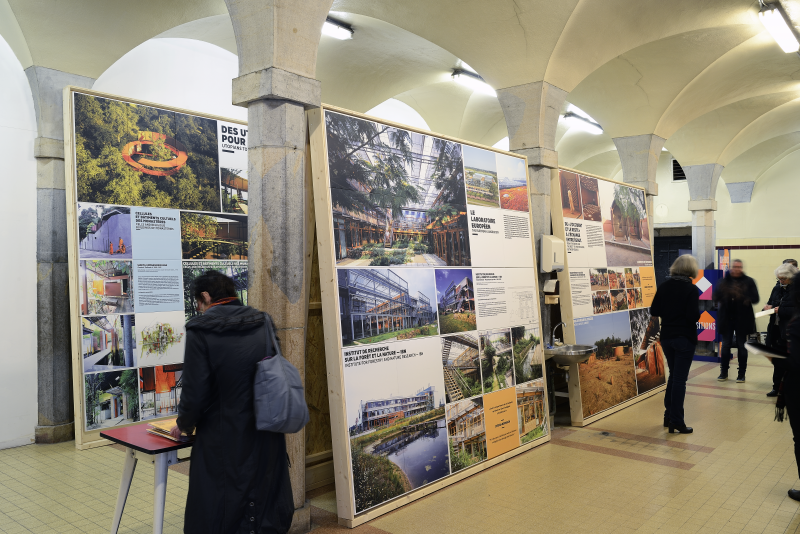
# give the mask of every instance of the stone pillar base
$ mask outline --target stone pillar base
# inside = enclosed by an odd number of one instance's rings
[[[36,426],[35,429],[35,443],[40,444],[48,444],[59,443],[74,440],[74,422],[67,423],[58,425]]]
[[[293,519],[288,534],[305,534],[311,530],[311,507],[310,503],[307,499],[303,508],[295,509]]]

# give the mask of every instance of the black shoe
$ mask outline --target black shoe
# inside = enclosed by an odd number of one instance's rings
[[[745,381],[745,376],[743,375],[741,375],[737,377],[736,382],[739,383],[744,383]]]
[[[765,395],[768,397],[777,397],[778,395],[778,391],[774,389],[772,390]]]
[[[689,434],[693,432],[693,428],[689,427],[684,424],[682,427],[678,427],[674,426],[671,422],[668,426],[669,428],[669,433]]]
[[[727,381],[728,379],[727,373],[723,373],[722,375],[721,373],[717,380],[722,382],[723,381]]]
[[[789,490],[788,491],[788,496],[792,499],[796,501],[800,501],[800,490],[791,489]]]

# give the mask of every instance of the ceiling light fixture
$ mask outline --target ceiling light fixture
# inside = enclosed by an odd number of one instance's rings
[[[475,91],[495,97],[497,96],[496,92],[490,85],[486,83],[480,75],[463,69],[454,69],[453,71],[452,78],[457,82]]]
[[[785,53],[798,52],[800,49],[800,43],[788,23],[787,16],[779,3],[764,4],[762,1],[762,7],[758,15],[761,22],[773,38]]]
[[[565,122],[570,128],[574,128],[595,135],[601,134],[604,130],[598,123],[587,117],[582,116],[572,111],[567,111],[564,115]]]
[[[354,30],[351,25],[334,19],[328,16],[323,24],[322,31],[323,34],[340,40],[344,40],[351,39],[354,33]]]

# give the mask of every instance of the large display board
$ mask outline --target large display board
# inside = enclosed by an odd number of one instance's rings
[[[534,251],[528,200],[527,160],[508,153],[385,122],[340,109],[327,107],[309,112],[310,135],[336,479],[337,507],[340,520],[351,527],[548,440],[547,409]]]
[[[105,428],[176,415],[182,387],[181,377],[185,343],[185,322],[197,313],[190,292],[194,278],[213,268],[234,278],[240,298],[247,301],[247,167],[247,124],[75,88],[67,88],[64,92],[66,179],[76,444],[80,449],[104,443],[98,433]]]
[[[652,395],[665,386],[665,361],[659,339],[659,320],[650,316],[649,307],[656,292],[656,284],[644,189],[567,169],[560,169],[558,176],[551,181],[553,233],[566,241],[565,269],[559,276],[562,318],[566,322],[565,337],[568,342],[595,346],[599,349],[588,360],[571,368],[569,388],[572,424],[585,425],[618,409],[634,399]]]

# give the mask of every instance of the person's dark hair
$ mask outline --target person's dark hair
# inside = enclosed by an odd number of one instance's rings
[[[212,302],[225,298],[238,296],[236,292],[234,283],[232,279],[218,271],[214,270],[210,270],[195,279],[193,286],[193,295],[196,300],[201,299],[202,292],[208,292],[211,298]]]
[[[795,266],[796,267],[798,267],[798,263],[797,260],[793,259],[785,259],[782,263],[784,264],[789,263]]]

